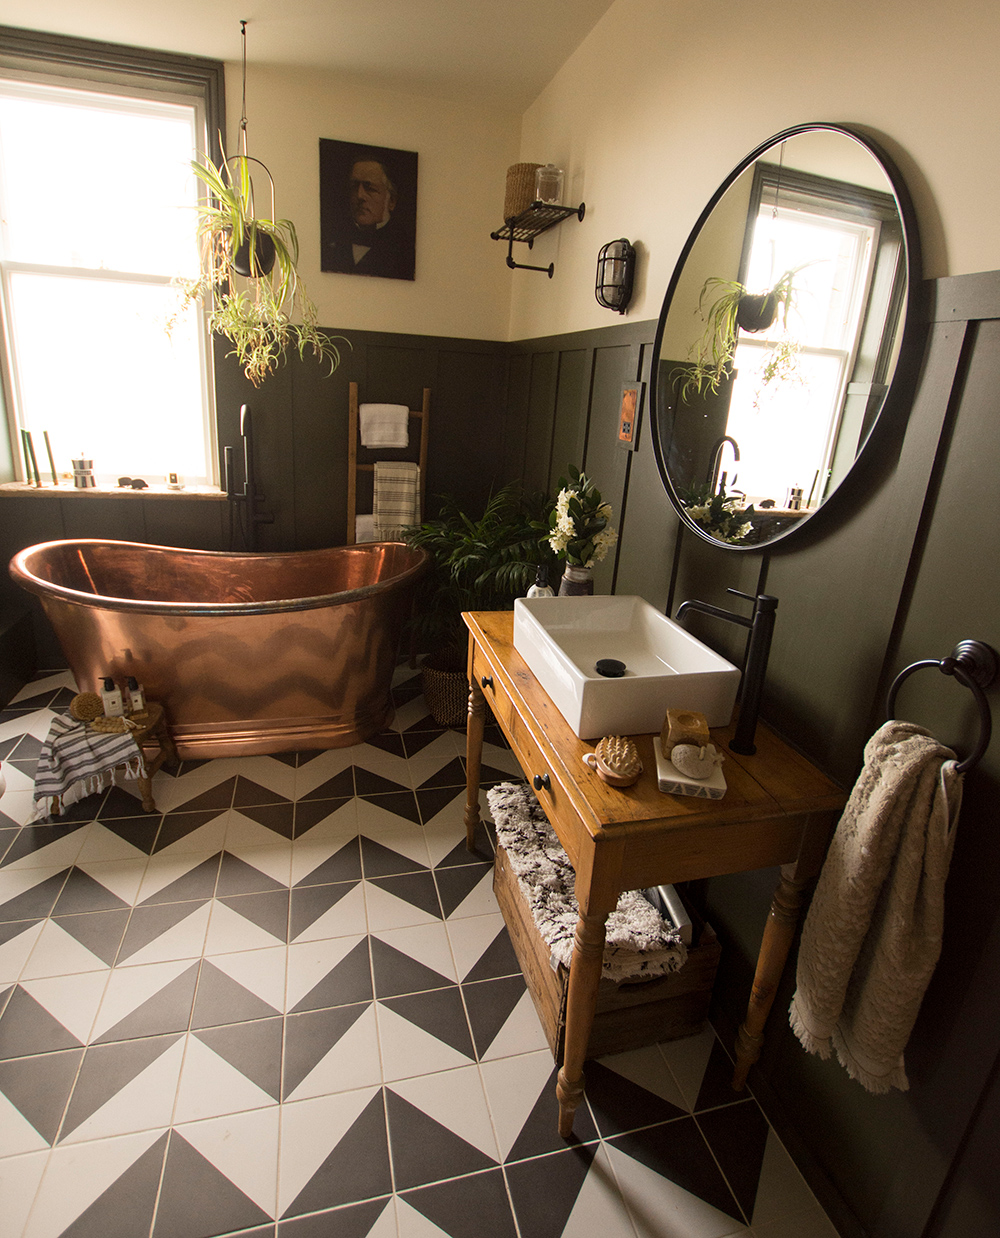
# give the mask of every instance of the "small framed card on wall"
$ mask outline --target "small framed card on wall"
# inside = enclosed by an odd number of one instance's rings
[[[627,450],[635,451],[638,444],[638,435],[644,397],[645,384],[640,382],[625,385],[622,390],[618,426],[617,439],[619,446]]]

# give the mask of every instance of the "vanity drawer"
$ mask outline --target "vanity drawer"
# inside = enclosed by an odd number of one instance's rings
[[[576,865],[578,853],[577,835],[581,827],[578,816],[573,810],[564,789],[555,776],[549,763],[545,760],[527,728],[515,711],[509,727],[509,733],[513,750],[525,775],[550,823],[555,830],[572,863]]]
[[[478,646],[474,649],[472,672],[473,681],[481,687],[486,701],[490,709],[505,730],[509,728],[511,716],[516,716],[511,700],[495,676],[489,663]]]
[[[552,773],[551,766],[544,758],[500,680],[478,646],[474,648],[472,671],[473,679],[482,689],[485,698],[508,738],[523,773],[571,859],[575,860],[577,848],[573,840],[575,832],[580,828],[578,817],[571,807],[564,790]]]

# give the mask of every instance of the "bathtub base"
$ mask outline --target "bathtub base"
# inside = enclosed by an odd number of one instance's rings
[[[288,718],[268,720],[252,719],[213,724],[182,724],[170,727],[179,758],[190,760],[320,750],[352,746],[363,743],[391,723],[394,713],[391,703],[378,713],[362,718],[354,717],[348,720],[331,717]]]

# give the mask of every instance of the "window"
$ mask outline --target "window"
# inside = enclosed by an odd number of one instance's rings
[[[783,272],[795,270],[794,292],[787,320],[781,313],[771,329],[759,334],[740,333],[734,360],[735,375],[726,430],[741,446],[741,466],[732,483],[751,500],[772,497],[781,505],[788,501],[791,486],[801,491],[805,506],[817,506],[851,465],[884,395],[891,356],[871,356],[871,340],[884,338],[886,324],[898,310],[905,274],[901,265],[901,236],[894,203],[887,194],[760,163],[756,171],[745,245],[742,282],[751,290],[770,288]]]
[[[197,268],[197,184],[189,162],[206,145],[205,101],[164,81],[152,92],[131,71],[127,83],[60,81],[48,65],[45,75],[0,71],[0,293],[2,297],[8,413],[15,443],[22,428],[31,431],[40,470],[45,478],[49,461],[43,447],[46,432],[59,472],[70,470],[72,457],[92,457],[99,482],[140,475],[152,484],[174,471],[193,484],[211,484],[217,477],[209,342],[198,306],[167,328],[180,302],[173,278],[193,275]]]

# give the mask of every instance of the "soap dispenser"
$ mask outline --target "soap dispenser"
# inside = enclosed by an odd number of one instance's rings
[[[145,702],[144,691],[142,687],[134,676],[129,676],[127,682],[130,704],[130,708],[132,712],[140,712],[145,709]]]
[[[109,676],[104,678],[101,693],[101,698],[105,717],[123,717],[125,712],[122,691],[117,687],[113,678]]]
[[[537,567],[535,582],[528,590],[527,594],[527,598],[554,597],[554,591],[549,584],[549,574],[547,565],[542,564]]]

